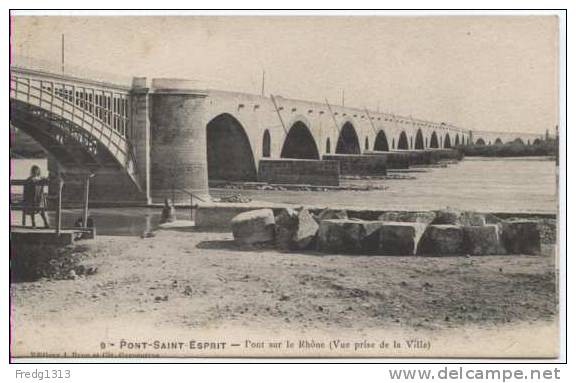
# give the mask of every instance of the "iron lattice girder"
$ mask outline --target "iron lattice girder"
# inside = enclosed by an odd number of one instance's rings
[[[90,135],[87,131],[77,126],[73,123],[61,117],[43,109],[22,102],[11,100],[11,117],[14,121],[16,126],[21,128],[26,131],[35,130],[35,136],[46,150],[55,154],[61,153],[65,153],[64,157],[68,159],[63,162],[73,163],[77,166],[81,166],[92,169],[98,167],[119,166],[107,152],[101,149],[98,140]],[[56,157],[62,158],[62,155]]]
[[[138,176],[135,153],[130,138],[132,131],[132,88],[108,82],[98,81],[21,66],[10,66],[10,86],[11,120],[15,120],[28,131],[30,135],[43,141],[46,150],[56,153],[69,164],[97,169],[104,167],[121,171],[122,176],[127,175],[139,192],[143,192],[142,178]]]
[[[95,156],[98,156],[98,141],[82,128],[78,127],[71,122],[57,115],[55,115],[45,110],[31,106],[29,105],[30,113],[36,117],[44,120],[50,122],[49,129],[59,143],[73,146],[77,144]]]
[[[10,100],[19,101],[51,113],[47,118],[54,119],[61,125],[71,121],[74,126],[66,128],[68,135],[57,138],[71,145],[79,143],[88,147],[93,152],[97,152],[99,158],[101,154],[110,154],[111,158],[127,171],[136,183],[138,183],[136,172],[135,159],[131,144],[128,139],[131,123],[130,88],[109,83],[94,81],[22,67],[10,67]],[[90,139],[96,139],[97,145]],[[60,117],[64,122],[58,121]],[[77,135],[76,131],[82,132]]]

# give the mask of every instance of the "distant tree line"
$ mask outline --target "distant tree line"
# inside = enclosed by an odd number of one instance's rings
[[[558,136],[554,137],[550,136],[547,131],[544,139],[537,139],[528,145],[519,139],[506,143],[498,143],[490,145],[475,144],[458,147],[466,156],[504,157],[544,156],[554,157],[558,160]]]
[[[46,158],[46,153],[42,147],[33,139],[20,130],[15,128],[13,125],[10,125],[10,158]]]

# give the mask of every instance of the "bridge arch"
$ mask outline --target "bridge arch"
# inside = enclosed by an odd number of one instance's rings
[[[336,154],[359,154],[361,153],[359,141],[356,131],[354,127],[351,122],[346,122],[341,128],[336,147]]]
[[[486,144],[483,138],[478,138],[475,143],[477,145],[484,145]]]
[[[421,150],[425,149],[424,144],[423,135],[421,129],[418,129],[417,133],[416,134],[416,138],[415,142],[414,149]]]
[[[439,148],[439,143],[438,139],[437,134],[434,130],[431,135],[430,142],[430,148]]]
[[[444,141],[444,143],[443,147],[446,148],[452,148],[451,141],[450,137],[448,133],[446,133]]]
[[[460,141],[459,134],[456,134],[455,142],[455,146],[459,146],[460,145]]]
[[[105,90],[97,85],[83,83],[73,92],[73,86],[66,80],[57,79],[43,73],[11,68],[10,89],[10,119],[13,124],[39,143],[44,149],[52,154],[61,164],[93,169],[105,167],[114,167],[126,170],[133,181],[139,186],[135,172],[133,153],[127,139],[130,116],[127,108],[129,97],[126,89],[111,87]],[[98,105],[95,98],[107,93],[108,103],[106,107]]]
[[[281,153],[281,158],[306,159],[318,159],[320,158],[318,149],[314,138],[307,125],[301,121],[296,121],[291,127],[284,141]]]
[[[21,101],[11,100],[10,105],[10,123],[30,137],[55,158],[60,164],[89,169],[97,169],[105,160],[105,153],[108,149],[97,138],[86,131],[82,131],[79,127],[69,121],[60,118],[56,115],[40,108],[36,108]]]
[[[378,151],[390,151],[386,135],[384,131],[385,130],[380,130],[375,138],[373,150]]]
[[[11,98],[10,103],[10,123],[27,135],[38,144],[58,162],[57,172],[68,173],[72,179],[82,174],[92,173],[96,176],[91,180],[90,195],[91,199],[97,198],[114,201],[118,199],[117,191],[122,189],[123,197],[127,200],[144,202],[145,200],[129,147],[126,147],[126,152],[122,154],[121,140],[117,145],[107,142],[106,135],[97,135],[97,130],[89,130],[57,114]],[[68,183],[63,190],[63,196],[64,200],[80,201],[83,192],[78,184]],[[55,184],[50,181],[49,194]]]
[[[501,139],[502,138],[497,138],[494,143],[495,145],[499,145],[503,143]]]
[[[146,192],[145,175],[138,173],[135,149],[128,140],[132,123],[130,88],[123,86],[53,74],[19,67],[10,67],[10,122],[38,143],[44,150],[52,155],[58,164],[60,171],[75,175],[83,174],[88,171],[96,176],[91,180],[90,197],[106,201],[118,201],[118,190],[122,190],[122,198],[132,201],[146,201],[147,196]],[[74,183],[70,183],[63,190],[65,200],[77,200],[81,193]]]
[[[515,138],[512,142],[514,144],[519,144],[523,145],[524,144],[524,140],[523,142],[522,138],[518,137],[519,138]]]
[[[533,141],[533,145],[540,145],[542,142],[542,140],[538,138],[537,138]]]
[[[250,141],[242,124],[233,116],[227,113],[223,113],[213,118],[206,126],[207,136],[207,156],[208,178],[212,180],[239,181],[256,181],[257,175],[254,156]]]
[[[262,147],[262,157],[263,157],[267,158],[271,156],[271,138],[270,133],[268,129],[266,129],[263,136]]]
[[[407,150],[409,149],[408,144],[408,140],[405,131],[402,131],[399,136],[398,141],[397,149]]]

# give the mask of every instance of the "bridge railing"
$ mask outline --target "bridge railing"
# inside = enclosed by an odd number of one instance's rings
[[[68,63],[63,67],[61,62],[42,59],[35,57],[20,55],[11,55],[10,60],[10,64],[11,68],[20,68],[38,71],[81,79],[89,79],[95,82],[105,83],[117,86],[122,86],[129,87],[132,81],[132,77],[122,76],[114,73],[110,73]]]
[[[24,93],[27,97],[40,98],[46,95],[50,98],[52,104],[56,103],[71,106],[74,113],[80,113],[85,116],[94,117],[103,126],[110,129],[123,137],[127,137],[130,130],[130,109],[129,88],[86,80],[82,80],[28,69],[16,68],[11,68],[11,88],[17,93]]]
[[[136,177],[134,155],[128,139],[130,134],[131,121],[130,98],[130,88],[38,71],[28,69],[11,67],[10,76],[10,98],[39,109],[61,119],[72,123],[87,132],[104,146],[128,172],[132,177]]]

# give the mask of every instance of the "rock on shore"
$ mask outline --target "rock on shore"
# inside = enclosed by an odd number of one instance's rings
[[[275,222],[275,218],[272,209],[260,209],[241,213],[234,217],[231,221],[232,231],[235,241],[240,244],[247,245],[270,242],[274,240]]]
[[[377,219],[366,220],[348,217],[348,213],[344,210],[325,209],[314,216],[304,207],[297,209],[285,208],[276,212],[276,219],[271,209],[262,209],[242,213],[233,218],[231,223],[235,240],[241,244],[268,243],[274,241],[278,249],[288,251],[317,249],[324,252],[337,254],[382,255],[431,255],[435,256],[456,255],[466,255],[539,254],[541,250],[540,241],[540,230],[537,222],[524,220],[502,220],[489,214],[449,209],[426,212],[408,212],[396,211],[382,212]]]
[[[307,209],[292,210],[288,208],[281,211],[276,217],[276,237],[275,239],[277,248],[284,250],[300,250],[310,248],[315,242],[319,226],[314,218]]]

